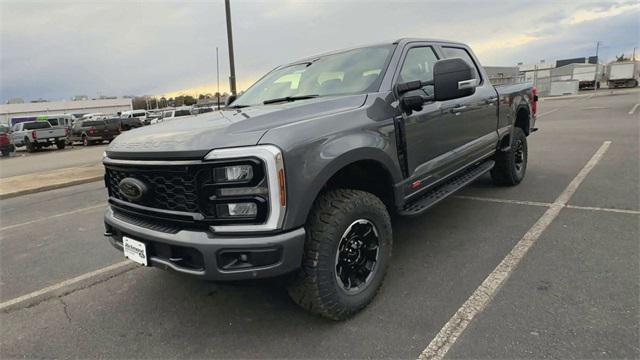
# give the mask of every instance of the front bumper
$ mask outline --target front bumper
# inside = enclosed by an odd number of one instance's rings
[[[106,235],[113,246],[122,251],[122,235],[146,243],[149,263],[153,266],[209,280],[241,280],[272,277],[288,273],[297,270],[301,265],[305,236],[304,228],[273,235],[219,235],[207,230],[180,230],[176,232],[160,231],[143,226],[133,224],[115,216],[112,208],[108,207],[105,214]]]

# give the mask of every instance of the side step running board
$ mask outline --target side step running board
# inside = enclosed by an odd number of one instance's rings
[[[406,205],[404,209],[399,212],[402,216],[414,216],[422,213],[445,198],[473,181],[493,168],[495,161],[489,160],[477,165],[469,168],[440,184]]]

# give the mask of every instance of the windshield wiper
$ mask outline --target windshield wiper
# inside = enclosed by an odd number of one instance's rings
[[[230,105],[232,106],[227,106],[224,108],[236,109],[245,108],[251,106],[249,105]]]
[[[263,101],[263,104],[269,104],[283,102],[292,102],[298,100],[302,100],[314,98],[320,96],[316,94],[312,94],[310,95],[290,96],[278,98],[271,99]]]

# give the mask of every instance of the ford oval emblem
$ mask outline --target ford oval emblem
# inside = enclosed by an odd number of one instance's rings
[[[146,185],[141,181],[137,179],[128,177],[123,179],[119,182],[118,187],[122,195],[131,201],[139,200],[144,196],[147,191]]]

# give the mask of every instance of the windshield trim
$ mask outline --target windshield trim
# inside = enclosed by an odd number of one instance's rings
[[[395,43],[388,44],[379,44],[349,48],[326,53],[320,55],[308,57],[303,59],[286,64],[280,65],[274,68],[255,81],[252,85],[245,90],[246,93],[262,80],[276,71],[288,68],[294,66],[306,65],[311,66],[317,61],[329,56],[342,54],[348,52],[362,49],[388,47],[390,51],[386,58],[379,76],[377,80],[369,88],[362,91],[325,95],[320,97],[328,97],[350,95],[364,94],[374,92],[379,92],[390,65],[390,64],[399,45]],[[261,106],[265,104],[238,104],[237,102],[241,99],[242,95],[238,95],[238,97],[231,103],[226,106],[232,108],[235,106],[239,106],[243,108],[253,106]]]

